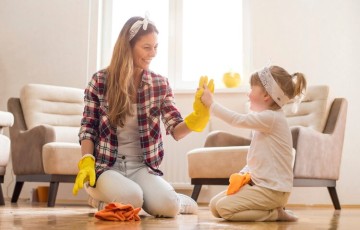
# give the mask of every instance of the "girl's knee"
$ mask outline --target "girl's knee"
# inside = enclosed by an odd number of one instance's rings
[[[223,202],[220,201],[216,203],[216,211],[218,215],[218,217],[222,218],[226,220],[230,220],[234,213],[232,210],[230,210],[228,205],[227,205]]]
[[[221,217],[218,212],[216,207],[217,199],[216,202],[213,198],[212,200],[210,200],[209,206],[210,210],[214,217],[221,218]]]

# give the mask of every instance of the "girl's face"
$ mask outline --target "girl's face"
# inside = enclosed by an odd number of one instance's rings
[[[263,87],[257,85],[253,85],[252,87],[251,85],[251,89],[248,96],[249,96],[250,104],[250,110],[254,111],[255,112],[260,112],[269,108],[269,104],[268,102],[270,97],[267,93]]]
[[[135,44],[132,50],[133,57],[134,63],[134,67],[137,68],[144,70],[148,70],[151,62],[154,57],[156,56],[157,52],[158,42],[157,37],[157,33],[153,32],[145,35],[139,38],[139,39]]]

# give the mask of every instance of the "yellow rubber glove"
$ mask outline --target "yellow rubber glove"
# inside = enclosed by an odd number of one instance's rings
[[[204,85],[208,85],[207,86],[212,94],[214,91],[214,83],[212,78],[208,84],[208,77],[206,76],[201,76],[199,82],[199,86],[197,92],[196,92],[194,101],[193,106],[193,112],[187,116],[184,120],[188,128],[193,131],[200,132],[205,128],[210,118],[210,113],[209,108],[206,107],[201,101],[201,97],[203,93],[204,89]]]
[[[78,164],[79,171],[76,178],[75,183],[73,187],[73,195],[77,195],[79,189],[83,188],[84,183],[88,181],[89,181],[90,186],[93,186],[95,183],[95,161],[93,157],[91,156],[86,156],[80,160]]]
[[[233,194],[239,191],[241,187],[245,185],[246,184],[248,184],[251,178],[249,173],[242,174],[236,173],[235,173],[231,175],[229,181],[230,183],[227,190],[226,194],[229,195]]]

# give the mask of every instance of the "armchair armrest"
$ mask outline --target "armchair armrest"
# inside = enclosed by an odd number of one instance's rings
[[[197,148],[192,150],[187,153],[188,165],[188,170],[190,178],[229,178],[231,174],[238,172],[246,165],[246,159],[249,146],[230,146],[226,147],[215,147]]]
[[[215,147],[236,146],[249,146],[251,142],[251,141],[250,137],[245,137],[233,134],[229,132],[218,130],[217,130],[210,132],[207,136],[205,142],[204,147]]]
[[[335,135],[322,133],[311,128],[305,127],[292,127],[294,149],[296,149],[296,153],[294,171],[294,178],[331,179],[337,180],[339,178],[339,174],[342,150],[342,143],[338,144],[343,140],[337,140]],[[332,170],[329,170],[330,166]]]
[[[48,125],[40,125],[28,130],[24,131],[20,131],[17,133],[12,133],[12,141],[11,145],[12,149],[12,156],[14,173],[17,175],[26,174],[36,174],[36,173],[40,174],[44,173],[42,161],[42,149],[44,144],[55,141],[55,131],[53,127]],[[22,167],[18,167],[19,164]],[[24,167],[25,164],[28,167]]]
[[[9,127],[13,125],[14,121],[14,115],[13,117],[12,113],[1,111],[0,112],[0,131],[2,127]]]

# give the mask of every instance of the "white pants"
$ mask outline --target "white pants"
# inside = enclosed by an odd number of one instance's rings
[[[96,187],[85,186],[87,193],[93,198],[106,203],[113,202],[119,202],[125,204],[130,204],[135,207],[142,207],[148,214],[159,217],[174,217],[179,213],[180,203],[177,194],[172,186],[166,181],[162,177],[149,173],[146,165],[142,162],[124,161],[118,158],[115,164],[111,169],[104,172],[100,175],[96,182]]]

